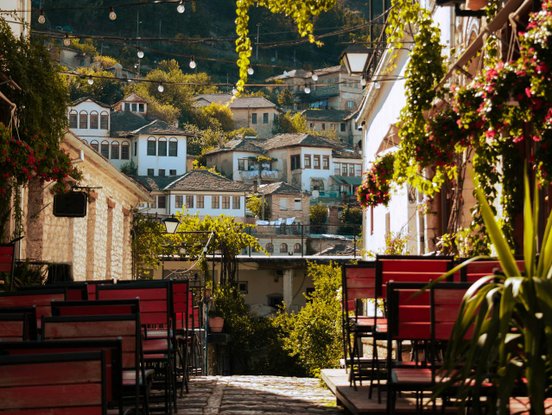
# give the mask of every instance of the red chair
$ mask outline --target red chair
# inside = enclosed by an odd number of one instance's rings
[[[47,289],[51,289],[60,288],[65,289],[66,293],[66,300],[88,300],[87,282],[60,282],[56,283],[44,285],[34,285],[26,287],[22,287],[17,290],[22,291]]]
[[[461,269],[461,281],[466,282],[472,283],[483,277],[487,276],[492,275],[496,272],[502,272],[500,261],[497,259],[483,259],[474,261],[468,264]],[[525,271],[525,262],[522,260],[516,260],[517,266],[521,273]],[[463,262],[461,259],[459,263]]]
[[[126,299],[124,300],[106,300],[84,301],[60,301],[52,302],[52,316],[84,316],[115,315],[120,315],[139,314],[140,310],[139,299]]]
[[[106,396],[106,380],[104,357],[103,352],[88,352],[82,353],[47,354],[10,356],[0,356],[0,412],[12,415],[76,414],[83,415],[103,415],[107,413]]]
[[[36,307],[11,307],[9,308],[0,308],[0,334],[0,341],[16,340],[23,341],[37,340],[37,328]],[[12,320],[15,314],[15,321]],[[3,317],[7,315],[13,317]],[[11,325],[11,329],[7,327]],[[16,332],[12,332],[15,328]]]
[[[431,338],[430,295],[429,291],[420,291],[427,285],[422,283],[397,283],[390,281],[387,286],[388,329],[387,352],[387,414],[395,413],[396,396],[397,392],[410,391],[415,393],[416,406],[417,410],[421,410],[423,403],[423,392],[431,389],[433,385],[431,369],[429,365],[430,360],[428,355]],[[423,360],[421,362],[418,355],[419,350],[412,348],[411,360],[405,362],[402,357],[402,349],[398,345],[396,349],[395,358],[393,358],[393,342],[400,344],[405,341],[425,343]]]
[[[150,380],[153,373],[145,370],[142,347],[142,338],[139,313],[134,315],[96,316],[69,316],[44,318],[43,335],[45,341],[54,340],[92,340],[121,339],[122,347],[123,390],[132,396],[134,409],[136,414],[141,406],[148,415],[149,411],[149,398],[148,393]],[[140,406],[140,397],[143,397],[144,404]]]
[[[13,272],[15,265],[15,243],[11,243],[9,244],[0,244],[0,273],[7,273],[9,280],[9,288],[12,292],[14,288],[14,283]]]
[[[118,409],[118,414],[123,415],[122,388],[122,344],[120,339],[96,340],[65,340],[14,342],[0,342],[0,355],[21,355],[44,354],[63,354],[79,352],[97,352],[99,351],[104,353],[106,392],[106,402],[108,409],[113,408]]]

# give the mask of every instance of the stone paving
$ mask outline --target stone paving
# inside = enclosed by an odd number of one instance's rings
[[[319,379],[267,376],[196,376],[191,379],[188,394],[184,393],[178,402],[178,415],[195,415],[199,414],[218,415],[280,415],[284,414],[329,415],[345,415],[345,410],[336,405],[335,397],[330,390],[324,387]]]

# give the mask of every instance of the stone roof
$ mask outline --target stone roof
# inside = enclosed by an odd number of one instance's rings
[[[307,120],[318,121],[341,122],[347,119],[351,112],[345,110],[323,109],[310,109],[302,112],[302,114]]]
[[[222,152],[237,151],[256,153],[261,154],[265,153],[265,151],[262,147],[262,143],[257,140],[253,141],[252,139],[237,139],[229,141],[222,146],[218,148],[208,152],[205,154],[214,154]]]
[[[210,103],[217,102],[215,103],[224,104],[229,103],[229,109],[252,108],[276,108],[276,105],[267,99],[263,97],[259,97],[255,96],[251,97],[238,97],[232,101],[232,95],[226,94],[201,94],[194,97],[194,101],[204,100]]]
[[[350,149],[347,149],[343,148],[341,149],[335,149],[333,152],[333,157],[336,158],[354,159],[361,160],[362,156],[357,152]]]
[[[233,95],[227,94],[199,94],[194,97],[194,101],[204,100],[210,103],[215,102],[221,104],[225,104],[231,100],[232,96]]]
[[[278,194],[297,195],[302,193],[300,189],[285,182],[280,181],[273,183],[260,185],[258,188],[258,193],[266,195]]]
[[[223,193],[226,192],[245,192],[250,190],[250,186],[244,184],[240,182],[234,181],[206,170],[202,169],[196,169],[189,172],[178,178],[164,188],[165,190],[180,191],[211,192]]]
[[[128,136],[133,131],[140,128],[145,126],[152,122],[142,115],[133,112],[127,111],[117,111],[111,113],[111,136],[113,137]]]
[[[268,140],[263,144],[264,150],[269,150],[279,148],[296,146],[313,147],[317,147],[334,148],[338,145],[324,138],[304,133],[288,133],[286,134],[279,134]]]
[[[114,105],[116,105],[122,102],[126,102],[143,103],[147,103],[147,101],[143,98],[134,92],[126,96],[121,100]]]
[[[183,175],[175,176],[142,176],[132,175],[130,177],[145,187],[148,191],[153,192],[158,192],[162,191],[170,184],[179,178],[184,176]]]
[[[183,130],[177,127],[175,127],[162,120],[155,119],[146,125],[140,127],[132,131],[133,134],[141,134],[164,135],[191,135]]]
[[[75,106],[83,102],[88,101],[94,102],[96,104],[104,108],[111,108],[110,105],[108,105],[92,98],[90,97],[82,97],[74,101],[69,105],[71,106]]]

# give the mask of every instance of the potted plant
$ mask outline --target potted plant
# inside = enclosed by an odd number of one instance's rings
[[[212,298],[211,303],[208,310],[208,321],[209,331],[217,333],[222,332],[224,325],[224,315],[222,311],[217,304],[216,299]]]

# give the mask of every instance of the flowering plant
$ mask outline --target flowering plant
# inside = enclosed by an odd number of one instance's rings
[[[375,206],[382,204],[387,205],[390,199],[391,181],[393,177],[393,168],[395,157],[393,153],[389,153],[374,161],[369,171],[367,171],[361,185],[357,188],[357,199],[362,207]]]

